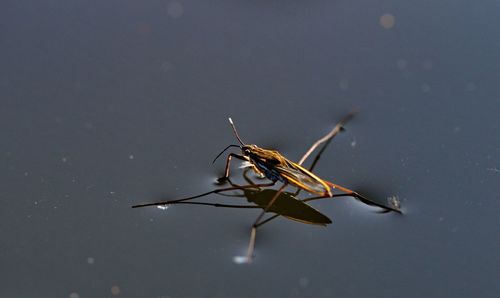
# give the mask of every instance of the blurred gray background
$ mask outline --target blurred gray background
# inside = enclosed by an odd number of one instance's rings
[[[499,68],[500,34],[498,1],[357,1],[19,1],[3,0],[0,4],[0,230],[0,297],[348,297],[497,297],[500,290],[499,150],[500,100]],[[279,219],[258,231],[255,263],[249,266],[234,264],[233,257],[245,253],[250,226],[259,211],[176,205],[164,211],[156,208],[130,209],[133,204],[192,195],[215,188],[212,181],[223,172],[224,160],[210,164],[217,152],[235,141],[226,118],[232,116],[244,141],[278,149],[292,160],[298,160],[308,146],[354,108],[360,112],[324,154],[315,172],[325,179],[363,192],[382,202],[392,195],[400,198],[405,215],[383,214],[352,199],[324,200],[313,204],[334,222],[325,228]],[[215,195],[204,201],[228,201]]]

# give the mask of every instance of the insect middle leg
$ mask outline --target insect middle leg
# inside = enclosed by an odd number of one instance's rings
[[[279,188],[273,198],[272,198],[264,209],[257,218],[252,226],[249,244],[247,249],[246,262],[249,263],[252,261],[254,248],[255,246],[256,235],[257,229],[260,224],[260,221],[264,215],[281,194],[288,185],[285,183]]]

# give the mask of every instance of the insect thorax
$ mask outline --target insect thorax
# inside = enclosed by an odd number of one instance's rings
[[[283,166],[286,164],[286,160],[278,151],[265,149],[259,147],[255,145],[247,145],[243,148],[244,150],[244,154],[248,157],[250,161],[254,166],[254,170],[258,173],[263,175],[270,180],[275,182],[278,181],[284,182],[283,178],[279,172],[276,168],[276,166]]]

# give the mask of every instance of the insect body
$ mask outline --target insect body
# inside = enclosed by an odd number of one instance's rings
[[[327,196],[331,197],[332,193],[329,185],[317,176],[301,166],[283,157],[278,151],[265,149],[259,147],[255,145],[243,145],[242,150],[243,154],[253,166],[254,171],[265,176],[265,177],[274,182],[280,181],[281,182],[290,184],[314,194]]]
[[[238,155],[231,152],[228,156],[226,166],[225,175],[218,180],[221,181],[229,179],[229,171],[231,158],[234,157],[251,163],[253,169],[256,173],[261,174],[272,181],[273,186],[278,180],[284,184],[276,194],[275,198],[270,201],[268,206],[264,210],[257,219],[253,227],[258,224],[263,215],[267,211],[287,185],[291,185],[311,193],[319,195],[323,197],[333,197],[332,188],[339,189],[347,194],[366,202],[374,203],[355,192],[351,190],[324,180],[311,172],[300,165],[315,148],[320,144],[330,140],[343,127],[338,125],[337,127],[324,137],[316,142],[298,163],[293,162],[281,155],[278,151],[265,149],[261,148],[256,145],[248,145],[243,142],[239,135],[231,118],[229,118],[229,122],[238,141],[241,145],[231,145],[225,148],[214,160],[214,161],[226,150],[231,147],[240,147],[243,155]],[[350,115],[342,123],[346,122],[352,115]]]
[[[294,205],[293,200],[297,201],[293,194],[284,192],[286,186],[294,186],[298,189],[295,195],[297,195],[301,189],[318,196],[301,201],[304,202],[317,199],[346,196],[351,196],[367,204],[380,207],[387,211],[402,212],[396,207],[385,206],[368,199],[356,192],[349,189],[324,180],[311,172],[319,157],[330,141],[341,129],[344,123],[352,117],[351,113],[329,133],[315,143],[311,147],[298,163],[289,160],[282,155],[278,151],[261,148],[256,145],[243,143],[230,117],[229,122],[240,145],[230,145],[217,155],[213,162],[231,147],[241,148],[241,154],[230,153],[227,157],[224,177],[218,178],[220,182],[229,181],[232,187],[218,189],[198,195],[182,199],[137,205],[132,208],[151,206],[156,206],[172,204],[190,204],[209,205],[219,207],[250,208],[262,208],[263,210],[252,225],[251,235],[246,257],[247,263],[252,260],[257,228],[275,218],[278,214],[261,221],[265,213],[277,209],[271,207],[280,197],[282,202],[287,202]],[[228,205],[198,202],[185,202],[197,198],[202,197],[210,194],[236,190],[244,190],[246,195],[255,197],[255,191],[248,191],[252,189],[259,190],[263,187],[273,186],[280,181],[283,185],[278,189],[264,192],[267,196],[264,202],[260,202],[255,206]],[[241,186],[230,182],[230,164],[232,157],[248,162],[255,173],[268,179],[272,182],[265,184],[255,184],[245,177],[250,184]],[[309,170],[301,165],[305,160],[317,147],[323,143],[325,144],[316,157]],[[300,220],[298,216],[283,212],[283,215],[302,222],[314,223],[307,220]],[[329,219],[325,217],[315,223],[320,224],[329,223]],[[333,194],[332,189],[338,189],[344,194]],[[304,212],[307,208],[301,207]]]

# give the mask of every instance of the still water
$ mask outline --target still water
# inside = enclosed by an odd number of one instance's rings
[[[500,202],[498,193],[500,182],[500,113],[498,1],[483,1],[481,5],[462,1],[421,1],[407,4],[400,1],[176,1],[1,1],[0,6],[0,194],[1,202],[0,297],[419,297],[497,297],[500,292]],[[310,203],[334,222],[322,228],[280,218],[259,229],[254,262],[250,265],[236,264],[233,258],[245,254],[251,225],[260,211],[252,209],[226,209],[201,206],[131,209],[134,204],[198,194],[213,189],[215,179],[224,172],[224,159],[210,163],[225,146],[236,142],[226,119],[232,116],[244,141],[279,150],[290,159],[297,161],[311,144],[354,108],[360,111],[324,153],[315,171],[320,177],[384,201],[391,197],[399,197],[404,215],[379,212],[351,198],[318,201]],[[204,201],[245,202],[241,198],[212,196]],[[234,164],[234,175],[242,175]]]

